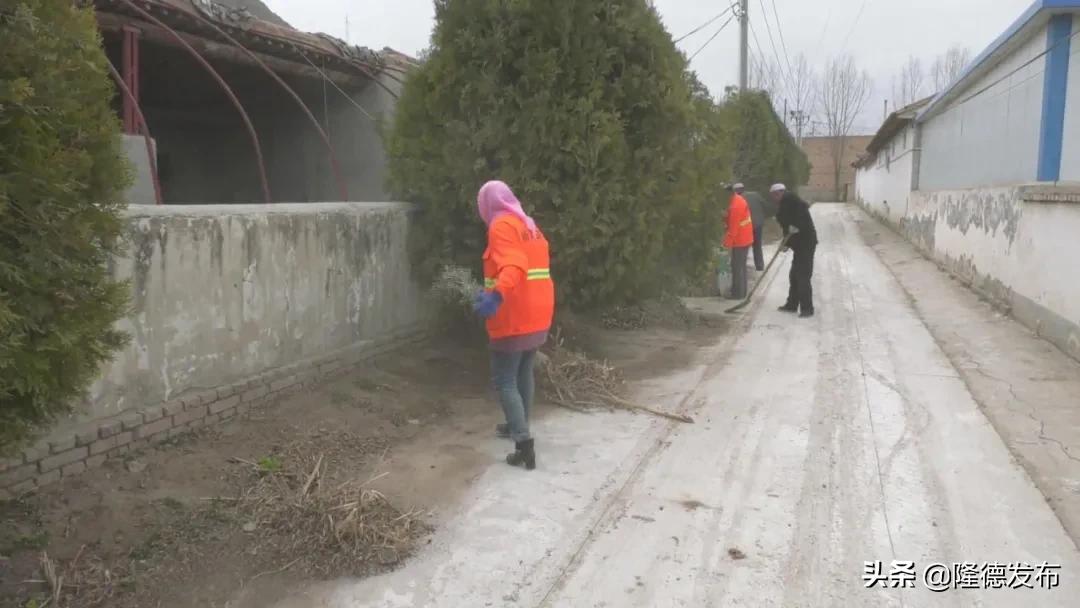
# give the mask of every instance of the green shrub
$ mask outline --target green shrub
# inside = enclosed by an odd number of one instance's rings
[[[640,0],[437,0],[436,24],[427,61],[410,75],[395,111],[395,122],[388,134],[390,185],[394,195],[423,205],[412,247],[418,267],[430,281],[445,263],[478,268],[485,232],[475,212],[476,191],[487,179],[500,178],[511,185],[552,241],[552,265],[562,301],[579,308],[631,300],[656,287],[673,233],[672,224],[694,217],[701,196],[683,183],[694,112],[685,72],[686,63],[653,10]]]
[[[92,10],[75,7],[70,0],[7,0],[0,9],[0,169],[0,445],[6,445],[63,410],[95,379],[100,367],[126,340],[113,324],[126,310],[127,286],[111,280],[105,264],[117,252],[123,192],[131,177],[120,147],[119,123],[110,106],[113,92]]]

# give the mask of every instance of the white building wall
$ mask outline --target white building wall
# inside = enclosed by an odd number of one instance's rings
[[[906,236],[952,272],[995,301],[1008,307],[1016,318],[1057,345],[1073,357],[1080,358],[1080,282],[1061,279],[1075,274],[1075,261],[1080,254],[1080,244],[1075,237],[1080,223],[1080,189],[1075,187],[1027,185],[991,188],[913,192],[902,227]]]
[[[926,190],[993,186],[1034,181],[1036,177],[1042,104],[1044,57],[1039,58],[966,103],[962,101],[1045,51],[1046,47],[1046,27],[1041,27],[990,72],[968,86],[953,103],[923,123],[919,189]]]
[[[913,129],[909,126],[894,136],[886,148],[880,151],[873,165],[857,170],[855,186],[857,199],[862,205],[874,214],[899,224],[906,213],[910,194],[913,154]]]
[[[1071,55],[1069,63],[1066,105],[1063,140],[1062,159],[1060,177],[1061,181],[1080,181],[1080,40],[1074,38],[1071,43]],[[1074,17],[1072,29],[1073,33],[1080,32],[1080,14]]]

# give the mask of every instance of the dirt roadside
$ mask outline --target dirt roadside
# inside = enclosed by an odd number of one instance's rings
[[[139,453],[19,501],[0,505],[0,607],[43,607],[62,576],[60,599],[49,606],[87,606],[184,608],[198,606],[249,608],[267,605],[304,582],[342,577],[363,577],[398,567],[439,523],[440,515],[489,466],[504,466],[476,447],[502,418],[488,388],[487,357],[485,350],[440,340],[386,356],[343,374],[313,391],[290,396],[233,421]],[[572,333],[584,351],[608,359],[630,379],[649,377],[690,361],[694,353],[725,328],[721,321],[686,326],[615,331],[577,322]],[[336,508],[349,503],[362,540],[343,548],[340,542],[342,520],[326,526],[322,519],[347,518]],[[537,416],[546,416],[557,410],[540,397]],[[324,490],[332,504],[319,511],[319,496]]]

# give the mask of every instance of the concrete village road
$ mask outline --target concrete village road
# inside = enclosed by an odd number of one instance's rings
[[[363,581],[328,584],[281,603],[278,608],[444,607],[967,606],[1075,606],[1080,595],[1080,552],[1024,469],[1017,463],[889,271],[856,232],[854,207],[818,204],[813,209],[821,239],[814,275],[818,317],[805,321],[775,310],[787,289],[786,259],[732,334],[703,351],[693,366],[637,386],[637,399],[691,412],[698,422],[686,425],[622,413],[584,415],[567,412],[546,417],[536,429],[541,468],[530,474],[494,463],[441,525],[431,545],[397,572]],[[1054,589],[1016,589],[928,591],[922,575],[928,564],[1047,563],[1060,566],[1060,586]],[[863,577],[866,562],[881,561],[886,575],[897,561],[914,562],[914,588],[866,588]],[[508,446],[491,438],[492,459],[499,458]]]

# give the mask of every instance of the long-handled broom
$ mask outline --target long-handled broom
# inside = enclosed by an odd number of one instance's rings
[[[726,313],[733,313],[745,307],[750,302],[751,298],[756,290],[761,284],[765,278],[774,262],[785,248],[789,239],[792,235],[789,234],[783,238],[774,254],[759,277],[748,292],[745,298],[738,303],[724,311]]]

